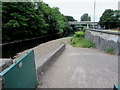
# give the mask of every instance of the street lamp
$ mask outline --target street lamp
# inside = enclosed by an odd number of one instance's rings
[[[94,24],[93,29],[95,29],[95,14],[96,4],[96,0],[94,0],[94,19],[93,20]]]

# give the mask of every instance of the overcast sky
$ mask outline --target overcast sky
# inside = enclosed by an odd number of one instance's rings
[[[93,22],[94,12],[94,0],[41,0],[44,2],[50,5],[50,7],[58,7],[61,13],[65,15],[73,16],[76,20],[80,21],[80,17],[85,13],[88,13],[91,17],[91,18]],[[96,0],[96,10],[95,21],[99,21],[99,19],[104,11],[106,10],[104,9],[110,9],[117,10],[118,8],[118,1],[120,1],[120,0]]]

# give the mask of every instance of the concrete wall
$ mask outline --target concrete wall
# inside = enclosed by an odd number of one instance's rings
[[[114,49],[114,53],[118,55],[120,55],[120,32],[116,31],[112,31],[108,30],[110,31],[106,30],[87,30],[85,33],[85,38],[87,38],[91,40],[95,43],[96,47],[97,48],[103,50],[110,48],[113,48]]]
[[[63,52],[65,48],[65,44],[60,44],[52,50],[47,53],[39,58],[40,59],[35,60],[36,65],[36,69],[38,78],[38,83],[40,81],[42,76],[43,76],[44,72],[48,70],[51,64],[52,65],[56,59],[56,57],[57,59],[59,55],[60,56],[62,52]]]

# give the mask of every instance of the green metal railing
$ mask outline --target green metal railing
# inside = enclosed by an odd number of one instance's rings
[[[114,89],[112,90],[120,90],[120,85],[114,85]]]
[[[0,73],[0,76],[4,77],[3,78],[3,88],[35,88],[37,84],[36,70],[35,67],[34,52],[34,50],[30,50],[27,54],[22,57],[13,64],[6,69]]]

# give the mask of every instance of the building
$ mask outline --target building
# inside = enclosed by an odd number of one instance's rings
[[[118,10],[120,10],[120,0],[118,3]]]

